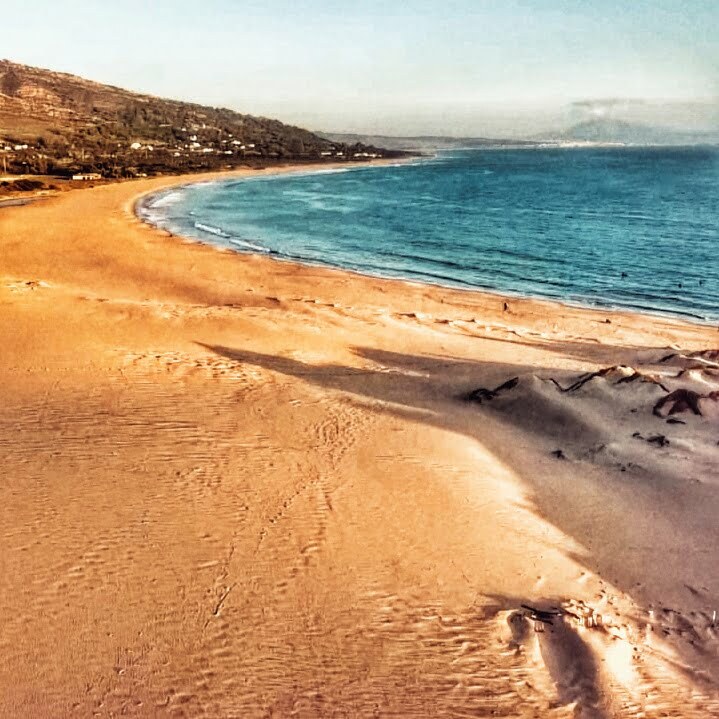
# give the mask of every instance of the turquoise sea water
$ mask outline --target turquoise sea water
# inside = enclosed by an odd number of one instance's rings
[[[148,198],[140,212],[146,219],[173,232],[244,252],[264,252],[280,258],[331,265],[389,277],[399,277],[438,284],[552,298],[576,303],[678,314],[705,320],[719,320],[719,148],[614,148],[610,149],[577,149],[457,151],[408,165],[346,168],[191,185]]]

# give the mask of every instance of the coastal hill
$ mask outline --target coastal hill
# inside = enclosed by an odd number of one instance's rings
[[[199,171],[246,164],[254,165],[287,160],[312,162],[364,159],[388,154],[362,144],[333,142],[303,129],[284,124],[276,120],[190,103],[153,97],[102,84],[71,75],[0,60],[0,173],[71,175],[78,172],[97,173],[105,177],[129,177],[148,174]]]

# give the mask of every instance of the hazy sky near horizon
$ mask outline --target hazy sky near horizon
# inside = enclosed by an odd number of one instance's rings
[[[62,71],[147,93],[229,107],[244,112],[273,116],[314,129],[386,133],[519,134],[556,121],[569,102],[593,98],[639,98],[651,100],[716,101],[719,92],[719,0],[448,0],[444,2],[369,0],[248,0],[34,0],[31,9],[23,3],[4,4],[0,13],[0,57]]]

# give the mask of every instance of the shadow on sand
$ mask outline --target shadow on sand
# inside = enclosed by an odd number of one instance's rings
[[[682,506],[667,506],[664,484],[648,473],[627,473],[605,466],[600,469],[587,462],[562,461],[551,456],[558,440],[536,422],[533,433],[524,431],[520,443],[512,423],[489,406],[468,403],[460,398],[477,387],[494,387],[510,378],[530,373],[566,382],[574,373],[507,363],[489,363],[428,355],[410,355],[361,347],[353,349],[361,367],[338,364],[312,364],[289,358],[221,346],[198,343],[209,351],[243,365],[252,365],[344,394],[370,410],[422,422],[473,438],[505,463],[523,480],[533,512],[574,540],[584,550],[573,558],[592,572],[608,580],[643,607],[655,606],[670,580],[679,592],[696,583],[696,578],[687,576],[686,554],[700,546],[715,555],[719,547],[719,526],[697,520],[697,507],[712,505],[719,517],[719,503],[711,487],[696,485],[684,491]],[[580,638],[570,629],[562,626],[559,637],[542,645],[548,668],[563,676],[570,670],[563,664],[592,661]],[[601,356],[616,363],[631,363],[640,354],[667,352],[661,347],[618,347],[601,351]],[[558,343],[551,348],[558,353],[597,358],[595,349],[585,353],[579,344]],[[664,531],[652,531],[652,542],[649,546],[641,517],[648,517]],[[636,583],[636,566],[641,566],[643,584]],[[591,678],[597,669],[586,665],[583,674]],[[504,603],[505,608],[518,606],[520,599],[513,599]],[[606,531],[606,517],[613,517],[612,532]],[[701,601],[709,604],[715,598],[705,593]],[[691,666],[691,656],[676,664]],[[593,704],[592,681],[586,689]],[[601,511],[595,511],[598,496],[602,504]],[[566,700],[571,700],[571,688],[565,691]],[[537,461],[545,463],[535,471]]]

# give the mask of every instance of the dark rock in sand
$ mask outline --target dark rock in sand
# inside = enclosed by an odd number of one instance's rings
[[[630,374],[620,377],[616,382],[617,385],[637,381],[645,382],[657,385],[666,392],[669,391],[663,383],[656,377],[652,375],[642,373],[632,368],[625,368],[620,365],[603,368],[603,369],[584,375],[572,384],[565,388],[560,385],[556,380],[551,379],[561,392],[573,392],[579,389],[592,380],[596,378],[604,378],[608,376],[624,369],[631,370]]]
[[[518,383],[519,379],[518,377],[514,377],[495,388],[496,389],[479,388],[468,393],[463,396],[463,400],[474,402],[481,404],[485,401],[490,401],[494,399],[502,392],[513,389]]]
[[[702,412],[699,404],[699,400],[706,399],[714,401],[719,401],[719,391],[711,392],[707,394],[701,394],[695,391],[687,389],[677,389],[659,400],[655,405],[653,409],[653,414],[661,418],[683,412],[690,411],[695,415],[702,416]]]

